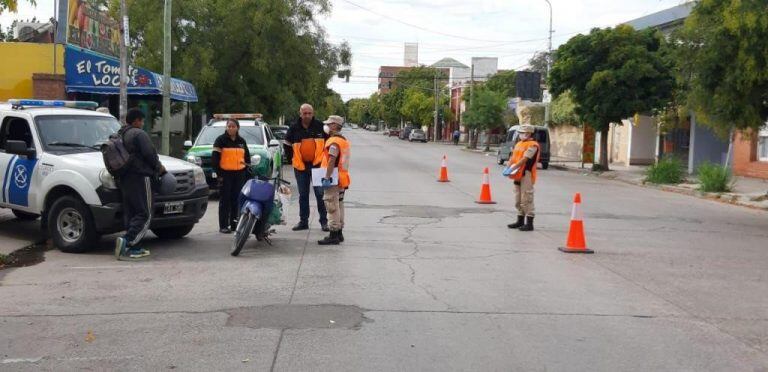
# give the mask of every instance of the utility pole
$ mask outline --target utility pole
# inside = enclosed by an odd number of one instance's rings
[[[552,60],[552,37],[553,33],[552,24],[552,6],[550,0],[545,0],[549,7],[550,12],[549,27],[548,47],[547,62],[546,76],[547,88],[547,94],[544,98],[545,102],[545,126],[548,126],[550,119],[550,105],[551,99],[549,95],[549,77],[551,68]]]
[[[438,139],[438,128],[439,116],[438,112],[439,108],[438,109],[439,101],[439,95],[437,79],[438,79],[437,74],[437,70],[436,70],[433,84],[434,84],[435,101],[434,104],[434,129],[433,140],[436,142]]]
[[[120,4],[121,24],[120,28],[121,32],[120,45],[120,75],[119,98],[119,119],[121,123],[126,123],[127,107],[127,93],[128,71],[128,52],[127,50],[129,42],[129,26],[126,0],[120,0]]]
[[[163,68],[163,91],[162,124],[161,147],[161,153],[165,155],[170,155],[170,98],[171,76],[171,22],[172,0],[165,0],[164,19],[164,50],[163,55],[164,59]]]
[[[470,98],[468,110],[471,110],[473,104],[474,72],[474,63],[471,64],[470,83]],[[470,135],[469,138],[469,148],[472,148],[472,143],[476,134],[474,128],[469,131],[468,131]]]
[[[553,24],[553,19],[552,14],[553,16],[552,6],[550,0],[545,0],[548,5],[550,10],[549,26],[548,48],[546,77],[548,80],[550,74],[552,59],[552,36],[554,31],[552,30]]]

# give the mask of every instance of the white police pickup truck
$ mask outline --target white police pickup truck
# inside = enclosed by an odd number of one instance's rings
[[[96,244],[101,235],[123,231],[122,198],[113,178],[105,169],[99,146],[121,127],[115,118],[107,114],[85,109],[97,107],[95,102],[19,100],[11,100],[7,103],[0,102],[0,170],[1,184],[0,207],[11,209],[17,218],[28,220],[41,219],[41,228],[48,232],[54,243],[61,250],[67,252],[84,252]],[[179,238],[187,235],[206,212],[209,192],[203,171],[200,167],[185,161],[160,155],[161,164],[177,178],[176,191],[170,195],[154,195],[150,230],[160,238]]]

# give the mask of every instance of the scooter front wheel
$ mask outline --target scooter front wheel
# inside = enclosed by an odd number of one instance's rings
[[[234,237],[232,245],[231,254],[233,256],[238,256],[247,241],[249,236],[255,225],[257,218],[252,213],[245,211],[240,217],[236,228],[234,232]]]

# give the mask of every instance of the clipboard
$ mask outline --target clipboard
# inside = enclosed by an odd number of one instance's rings
[[[311,168],[312,174],[312,186],[317,187],[322,187],[322,180],[326,175],[327,169],[323,168]],[[334,186],[338,185],[339,178],[338,175],[338,168],[334,168],[332,174],[331,185]]]

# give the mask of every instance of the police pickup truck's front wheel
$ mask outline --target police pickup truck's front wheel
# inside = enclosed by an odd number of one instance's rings
[[[189,234],[194,227],[194,224],[187,225],[177,226],[171,227],[150,229],[158,237],[162,239],[179,239]]]
[[[86,205],[78,198],[71,196],[64,196],[54,201],[48,214],[48,229],[54,243],[61,251],[71,253],[82,253],[94,246],[99,239],[99,235],[96,231],[92,214]]]

